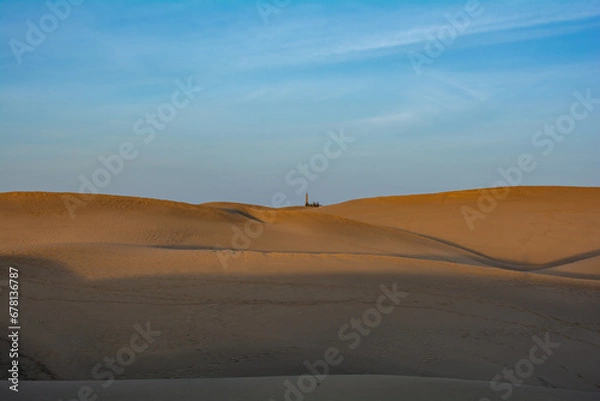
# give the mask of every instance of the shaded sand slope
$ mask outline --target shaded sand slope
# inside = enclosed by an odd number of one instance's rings
[[[135,381],[131,380],[119,381],[107,389],[103,389],[97,382],[35,382],[25,383],[19,395],[6,394],[6,400],[37,401],[44,399],[58,400],[67,394],[74,395],[83,387],[89,386],[99,398],[114,401],[142,400],[147,401],[201,400],[222,401],[238,400],[251,401],[283,400],[285,391],[283,385],[285,380],[295,381],[296,377],[268,377],[262,378],[207,379],[158,380]],[[367,400],[388,401],[406,400],[415,401],[425,401],[438,400],[451,401],[478,400],[484,395],[490,395],[488,385],[484,382],[444,379],[421,378],[397,376],[330,376],[313,392],[306,396],[307,401],[363,401]],[[570,401],[574,400],[591,401],[597,400],[597,394],[586,392],[569,391],[526,386],[521,386],[510,399],[514,401],[542,400],[547,401]]]
[[[302,362],[320,360],[329,346],[340,348],[344,362],[331,370],[337,374],[386,374],[467,379],[487,381],[524,358],[535,344],[533,336],[543,337],[547,334],[561,346],[525,382],[530,385],[589,391],[598,389],[597,362],[600,357],[598,345],[600,326],[596,312],[600,307],[600,283],[441,262],[363,255],[264,254],[249,251],[224,271],[206,250],[171,250],[95,245],[89,249],[59,250],[46,254],[50,259],[8,256],[0,258],[0,264],[17,266],[21,272],[23,327],[21,345],[26,378],[91,380],[93,367],[126,346],[135,330],[132,325],[148,323],[163,334],[119,376],[130,379],[299,375],[306,372]],[[349,329],[340,336],[340,328],[376,305],[383,284],[390,288],[395,284],[410,295],[353,349]]]
[[[226,203],[198,205],[126,197],[94,196],[71,217],[63,204],[62,194],[28,193],[0,194],[0,267],[18,266],[21,276],[22,337],[21,342],[23,377],[32,379],[91,380],[93,367],[129,343],[135,325],[148,323],[161,334],[117,379],[142,379],[300,375],[307,372],[302,362],[320,360],[329,346],[339,347],[345,361],[331,370],[335,375],[366,374],[462,379],[479,382],[450,383],[468,394],[488,387],[479,397],[499,398],[489,387],[489,380],[528,356],[536,337],[548,336],[560,346],[523,381],[530,386],[579,391],[599,391],[598,362],[600,358],[600,289],[598,257],[597,190],[533,188],[502,205],[472,232],[464,233],[459,201],[407,198],[367,199],[320,209],[277,209]],[[377,305],[383,286],[395,286],[409,294],[352,348],[347,325]],[[251,385],[263,386],[276,399],[282,399],[282,385],[268,380]],[[497,213],[510,221],[519,238],[529,235],[530,241],[516,241],[504,219],[487,227]],[[556,193],[548,206],[537,191]],[[450,198],[475,199],[475,192],[453,194]],[[564,393],[552,392],[540,399],[565,399]],[[140,385],[133,382],[120,387],[125,394]],[[549,226],[548,235],[539,235],[537,223]],[[531,394],[524,388],[513,395],[518,400]],[[445,386],[432,382],[432,391],[450,391]],[[0,357],[3,367],[7,362],[4,347]],[[7,325],[6,315],[0,316],[0,324]]]

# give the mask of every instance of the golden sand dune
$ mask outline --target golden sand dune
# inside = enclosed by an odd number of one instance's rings
[[[24,376],[31,379],[106,380],[105,357],[116,357],[136,332],[135,325],[148,325],[161,334],[114,377],[118,379],[142,379],[301,375],[306,373],[305,363],[322,360],[328,347],[338,348],[344,361],[329,368],[332,375],[364,374],[430,377],[476,381],[468,393],[496,400],[505,393],[492,385],[494,377],[530,358],[530,350],[544,338],[554,344],[544,359],[520,380],[534,389],[514,386],[515,399],[524,399],[541,387],[587,392],[600,390],[597,369],[600,322],[600,189],[564,188],[512,188],[509,195],[470,230],[461,213],[462,206],[476,207],[480,192],[470,191],[430,195],[365,199],[319,208],[271,208],[230,203],[194,205],[157,200],[102,195],[89,196],[69,212],[64,201],[80,195],[51,193],[0,193],[0,264],[20,269],[23,317],[22,359]],[[352,319],[366,320],[394,287],[407,294],[405,298],[385,298],[390,311],[359,331]],[[270,379],[256,384],[275,399],[283,399],[283,380]],[[570,399],[554,392],[545,399]],[[66,385],[64,399],[73,398]],[[432,384],[443,395],[445,386]]]
[[[498,201],[494,210],[484,214],[485,218],[474,220],[472,231],[464,218],[462,208],[466,206],[478,210],[478,201],[487,191],[476,190],[425,195],[363,199],[321,208],[319,212],[347,217],[372,224],[393,227],[433,237],[482,253],[492,258],[520,263],[540,264],[549,263],[561,264],[593,256],[600,256],[600,188],[530,187],[502,188],[509,193],[506,199]]]
[[[231,203],[216,203],[197,205],[137,198],[98,195],[77,208],[74,217],[69,215],[64,199],[75,194],[11,193],[0,195],[0,210],[4,211],[5,232],[0,245],[4,251],[13,251],[21,246],[87,243],[102,243],[183,249],[226,250],[274,252],[367,254],[417,258],[550,273],[549,269],[562,266],[562,271],[569,272],[564,266],[573,263],[586,266],[585,271],[588,278],[595,278],[585,261],[596,267],[595,257],[600,256],[600,194],[598,189],[534,187],[510,189],[509,197],[470,230],[461,211],[462,206],[477,205],[480,191],[469,191],[427,195],[364,199],[316,209],[277,209]]]

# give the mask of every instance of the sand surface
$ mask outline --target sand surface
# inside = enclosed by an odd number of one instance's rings
[[[5,400],[59,400],[67,394],[76,395],[80,389],[88,387],[94,390],[99,399],[118,401],[142,400],[147,401],[200,400],[223,401],[256,401],[281,400],[285,397],[282,383],[286,380],[294,380],[294,377],[268,377],[262,378],[183,379],[131,380],[118,381],[107,389],[100,389],[97,382],[87,381],[50,382],[46,381],[27,382],[19,395],[7,394]],[[351,375],[341,376],[331,375],[319,387],[318,391],[305,395],[304,399],[312,401],[363,401],[367,400],[388,401],[408,400],[413,401],[428,401],[435,400],[454,401],[477,400],[489,389],[488,383],[469,380],[446,379],[396,376]],[[590,392],[570,391],[523,385],[509,399],[513,401],[570,401],[574,400],[587,401],[598,401],[598,395]],[[0,396],[7,392],[0,390]]]
[[[548,338],[556,346],[545,357],[514,389],[510,399],[595,399],[600,385],[600,188],[518,187],[470,231],[460,210],[464,205],[476,207],[480,192],[468,191],[429,195],[365,199],[319,208],[278,209],[227,203],[196,205],[147,199],[91,195],[71,216],[64,204],[66,193],[0,193],[0,267],[15,266],[20,272],[22,321],[21,346],[22,379],[55,381],[23,384],[33,400],[39,392],[68,400],[76,383],[61,380],[92,380],[94,367],[130,344],[137,323],[161,333],[116,376],[106,399],[122,399],[130,391],[145,391],[168,400],[148,383],[163,386],[156,379],[249,377],[230,384],[222,380],[187,380],[182,388],[213,390],[214,399],[260,399],[223,394],[238,389],[284,400],[283,377],[307,374],[305,363],[323,360],[327,348],[335,347],[344,360],[328,370],[333,375],[305,399],[326,399],[351,383],[374,399],[397,399],[394,394],[404,394],[411,399],[452,399],[446,394],[463,394],[468,399],[500,399],[504,391],[495,391],[489,383],[506,368],[525,367],[537,340]],[[390,310],[362,332],[348,327],[352,319],[365,319],[384,293],[382,286],[407,293],[396,305],[386,298]],[[0,361],[6,367],[8,343],[3,339]],[[0,325],[8,327],[6,314],[1,315]],[[367,389],[373,386],[384,389],[379,394]]]

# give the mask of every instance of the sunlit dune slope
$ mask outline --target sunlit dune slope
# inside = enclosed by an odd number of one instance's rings
[[[232,203],[215,203],[196,205],[168,201],[103,195],[91,196],[69,212],[65,199],[78,195],[53,193],[14,193],[0,194],[0,218],[5,229],[0,234],[0,251],[12,253],[41,246],[76,244],[112,244],[183,250],[279,252],[317,254],[362,254],[448,261],[458,263],[551,273],[549,269],[561,266],[566,275],[594,277],[600,248],[600,189],[531,187],[527,188],[511,188],[508,198],[499,202],[497,208],[475,223],[475,230],[469,230],[462,211],[463,206],[477,207],[480,191],[468,191],[426,195],[363,199],[320,208],[280,209]],[[577,262],[579,267],[565,270],[564,266]]]
[[[600,188],[554,187],[507,187],[508,195],[505,200],[498,200],[495,209],[487,213],[482,213],[486,217],[473,220],[472,231],[465,219],[466,207],[479,211],[478,202],[487,191],[474,190],[425,195],[382,197],[356,200],[321,208],[315,212],[341,216],[380,226],[393,227],[437,238],[484,254],[493,258],[516,261],[520,263],[541,264],[556,261],[566,263],[578,255],[584,258],[600,254]]]

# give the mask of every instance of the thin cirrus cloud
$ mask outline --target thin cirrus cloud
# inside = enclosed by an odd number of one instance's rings
[[[391,16],[386,16],[384,24],[376,18],[371,19],[377,23],[365,24],[349,18],[323,28],[320,22],[308,21],[307,26],[316,28],[317,36],[302,35],[302,41],[298,40],[300,28],[293,24],[288,31],[278,30],[278,39],[268,43],[268,51],[255,54],[247,54],[239,67],[252,68],[350,61],[366,57],[373,57],[391,52],[404,50],[428,42],[441,26],[449,24],[445,15],[461,12],[463,7],[445,5],[437,9],[425,8],[412,8],[410,12],[434,16],[434,18],[420,18],[418,26],[405,17],[407,11],[400,11]],[[487,45],[491,40],[495,44],[514,41],[562,35],[598,27],[600,23],[597,19],[600,15],[600,8],[590,2],[576,7],[567,5],[554,6],[544,3],[526,4],[511,2],[492,4],[485,3],[481,16],[471,18],[469,27],[459,36],[464,37],[476,36],[480,40],[477,45]],[[360,17],[370,20],[368,13]],[[321,35],[324,29],[328,35]],[[326,41],[322,40],[324,36],[328,37]],[[306,28],[305,33],[312,31]],[[377,11],[373,17],[379,16]]]
[[[401,112],[390,113],[379,115],[372,117],[357,120],[354,122],[360,124],[375,125],[381,125],[385,126],[392,125],[408,123],[416,118],[415,113],[404,111],[399,111]]]

